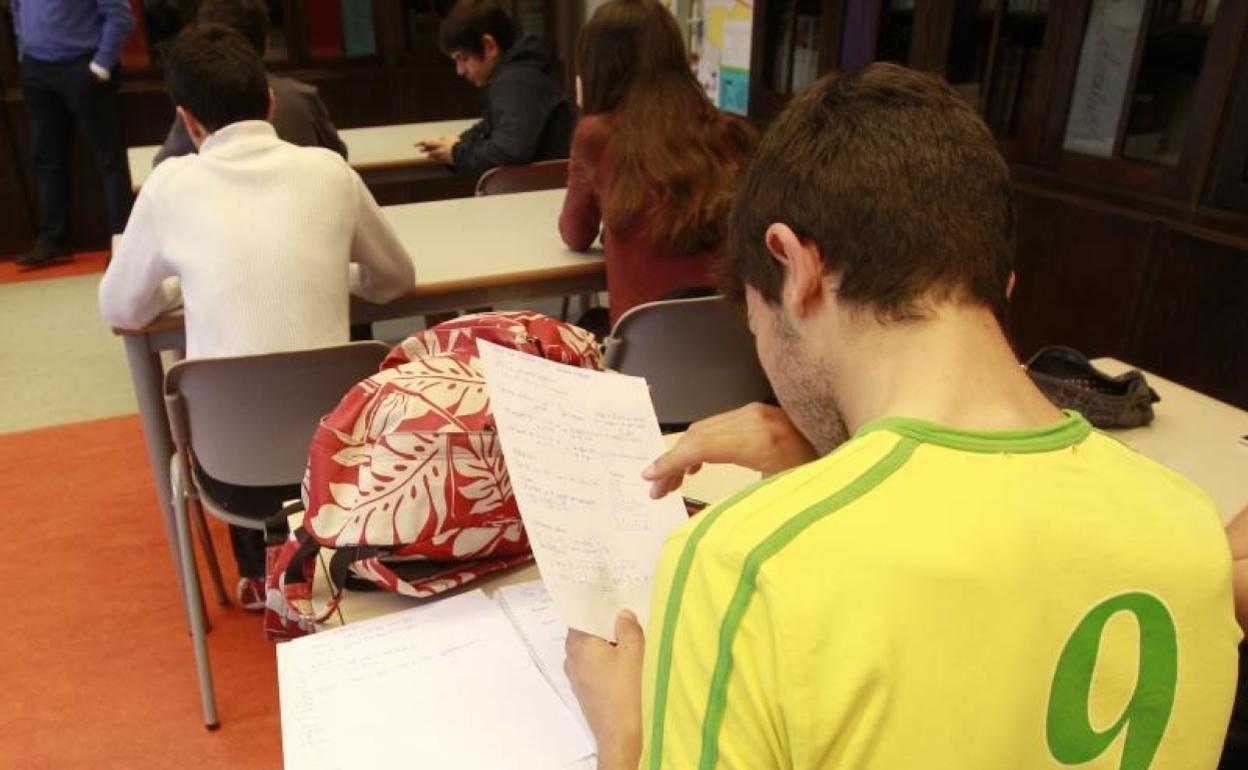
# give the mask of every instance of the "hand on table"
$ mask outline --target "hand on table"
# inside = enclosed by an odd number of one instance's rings
[[[739,465],[769,475],[817,459],[817,452],[792,423],[782,408],[755,403],[695,422],[674,446],[642,472],[643,477],[652,482],[651,497],[661,498],[681,485],[686,474],[696,473],[703,463],[727,463]]]
[[[566,658],[564,667],[585,718],[593,733],[598,749],[597,770],[636,770],[641,750],[641,680],[644,649],[644,633],[632,612],[623,611],[617,616],[615,630],[618,643],[613,644],[593,635],[570,629],[565,644]]]
[[[453,149],[458,142],[458,137],[444,136],[416,142],[415,146],[427,153],[430,158],[441,163],[451,164]]]

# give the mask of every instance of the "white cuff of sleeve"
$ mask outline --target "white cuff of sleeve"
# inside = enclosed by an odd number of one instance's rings
[[[89,63],[89,67],[92,73],[101,81],[108,81],[111,76],[110,70],[93,61]]]

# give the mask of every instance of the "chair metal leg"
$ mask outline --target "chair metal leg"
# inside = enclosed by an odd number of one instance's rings
[[[201,594],[191,538],[185,483],[178,469],[179,456],[175,455],[171,463],[171,477],[179,560],[183,581],[184,601],[190,621],[192,640],[199,682],[205,727],[213,731],[219,727],[214,688],[206,640],[206,620],[201,599]]]
[[[195,527],[206,562],[218,605],[225,606],[229,604],[228,595],[225,588],[218,558],[216,552],[201,505],[196,495],[188,501],[191,513],[191,520]]]

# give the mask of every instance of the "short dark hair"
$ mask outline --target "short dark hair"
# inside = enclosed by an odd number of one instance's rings
[[[448,55],[461,50],[478,57],[484,57],[483,35],[488,34],[494,39],[501,51],[511,49],[517,35],[515,23],[503,7],[495,0],[459,0],[441,24],[439,39],[440,48]]]
[[[260,56],[242,34],[222,24],[197,24],[180,33],[170,50],[166,65],[166,84],[174,104],[189,110],[209,132],[242,120],[265,119],[269,105],[268,85]]]
[[[987,127],[973,109],[940,78],[891,64],[877,63],[856,71],[827,75],[794,100],[767,131],[746,173],[732,208],[725,272],[728,290],[739,298],[748,284],[770,303],[778,303],[784,271],[764,247],[765,231],[771,223],[786,223],[800,238],[817,246],[826,269],[841,273],[838,299],[874,312],[882,322],[923,318],[925,303],[944,300],[972,301],[1001,312],[1014,249],[1014,206],[1008,168]]]
[[[262,57],[266,53],[270,31],[270,19],[268,6],[266,0],[202,0],[196,18],[198,23],[216,23],[223,24],[243,34]]]

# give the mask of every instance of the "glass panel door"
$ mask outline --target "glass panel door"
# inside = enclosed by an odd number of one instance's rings
[[[1140,64],[1130,104],[1122,151],[1123,158],[1177,167],[1185,133],[1188,113],[1204,62],[1218,2],[1172,1],[1155,1],[1151,21],[1143,42]]]
[[[984,118],[999,138],[1016,137],[1020,132],[1022,118],[1029,113],[1029,105],[1036,96],[1035,86],[1041,63],[1041,54],[1045,43],[1048,21],[1048,0],[1006,0],[998,35],[998,45],[993,55],[992,74],[987,84],[984,102]]]
[[[883,0],[881,4],[875,55],[876,61],[888,61],[904,64],[908,62],[914,28],[915,0]]]
[[[990,54],[993,48],[993,40],[998,31],[998,12],[999,0],[955,0],[945,67],[947,81],[973,105],[981,106],[992,66]]]
[[[1210,0],[1093,0],[1085,30],[1063,145],[1067,151],[1105,158],[1117,157],[1177,167],[1189,109],[1203,65],[1218,2]]]

